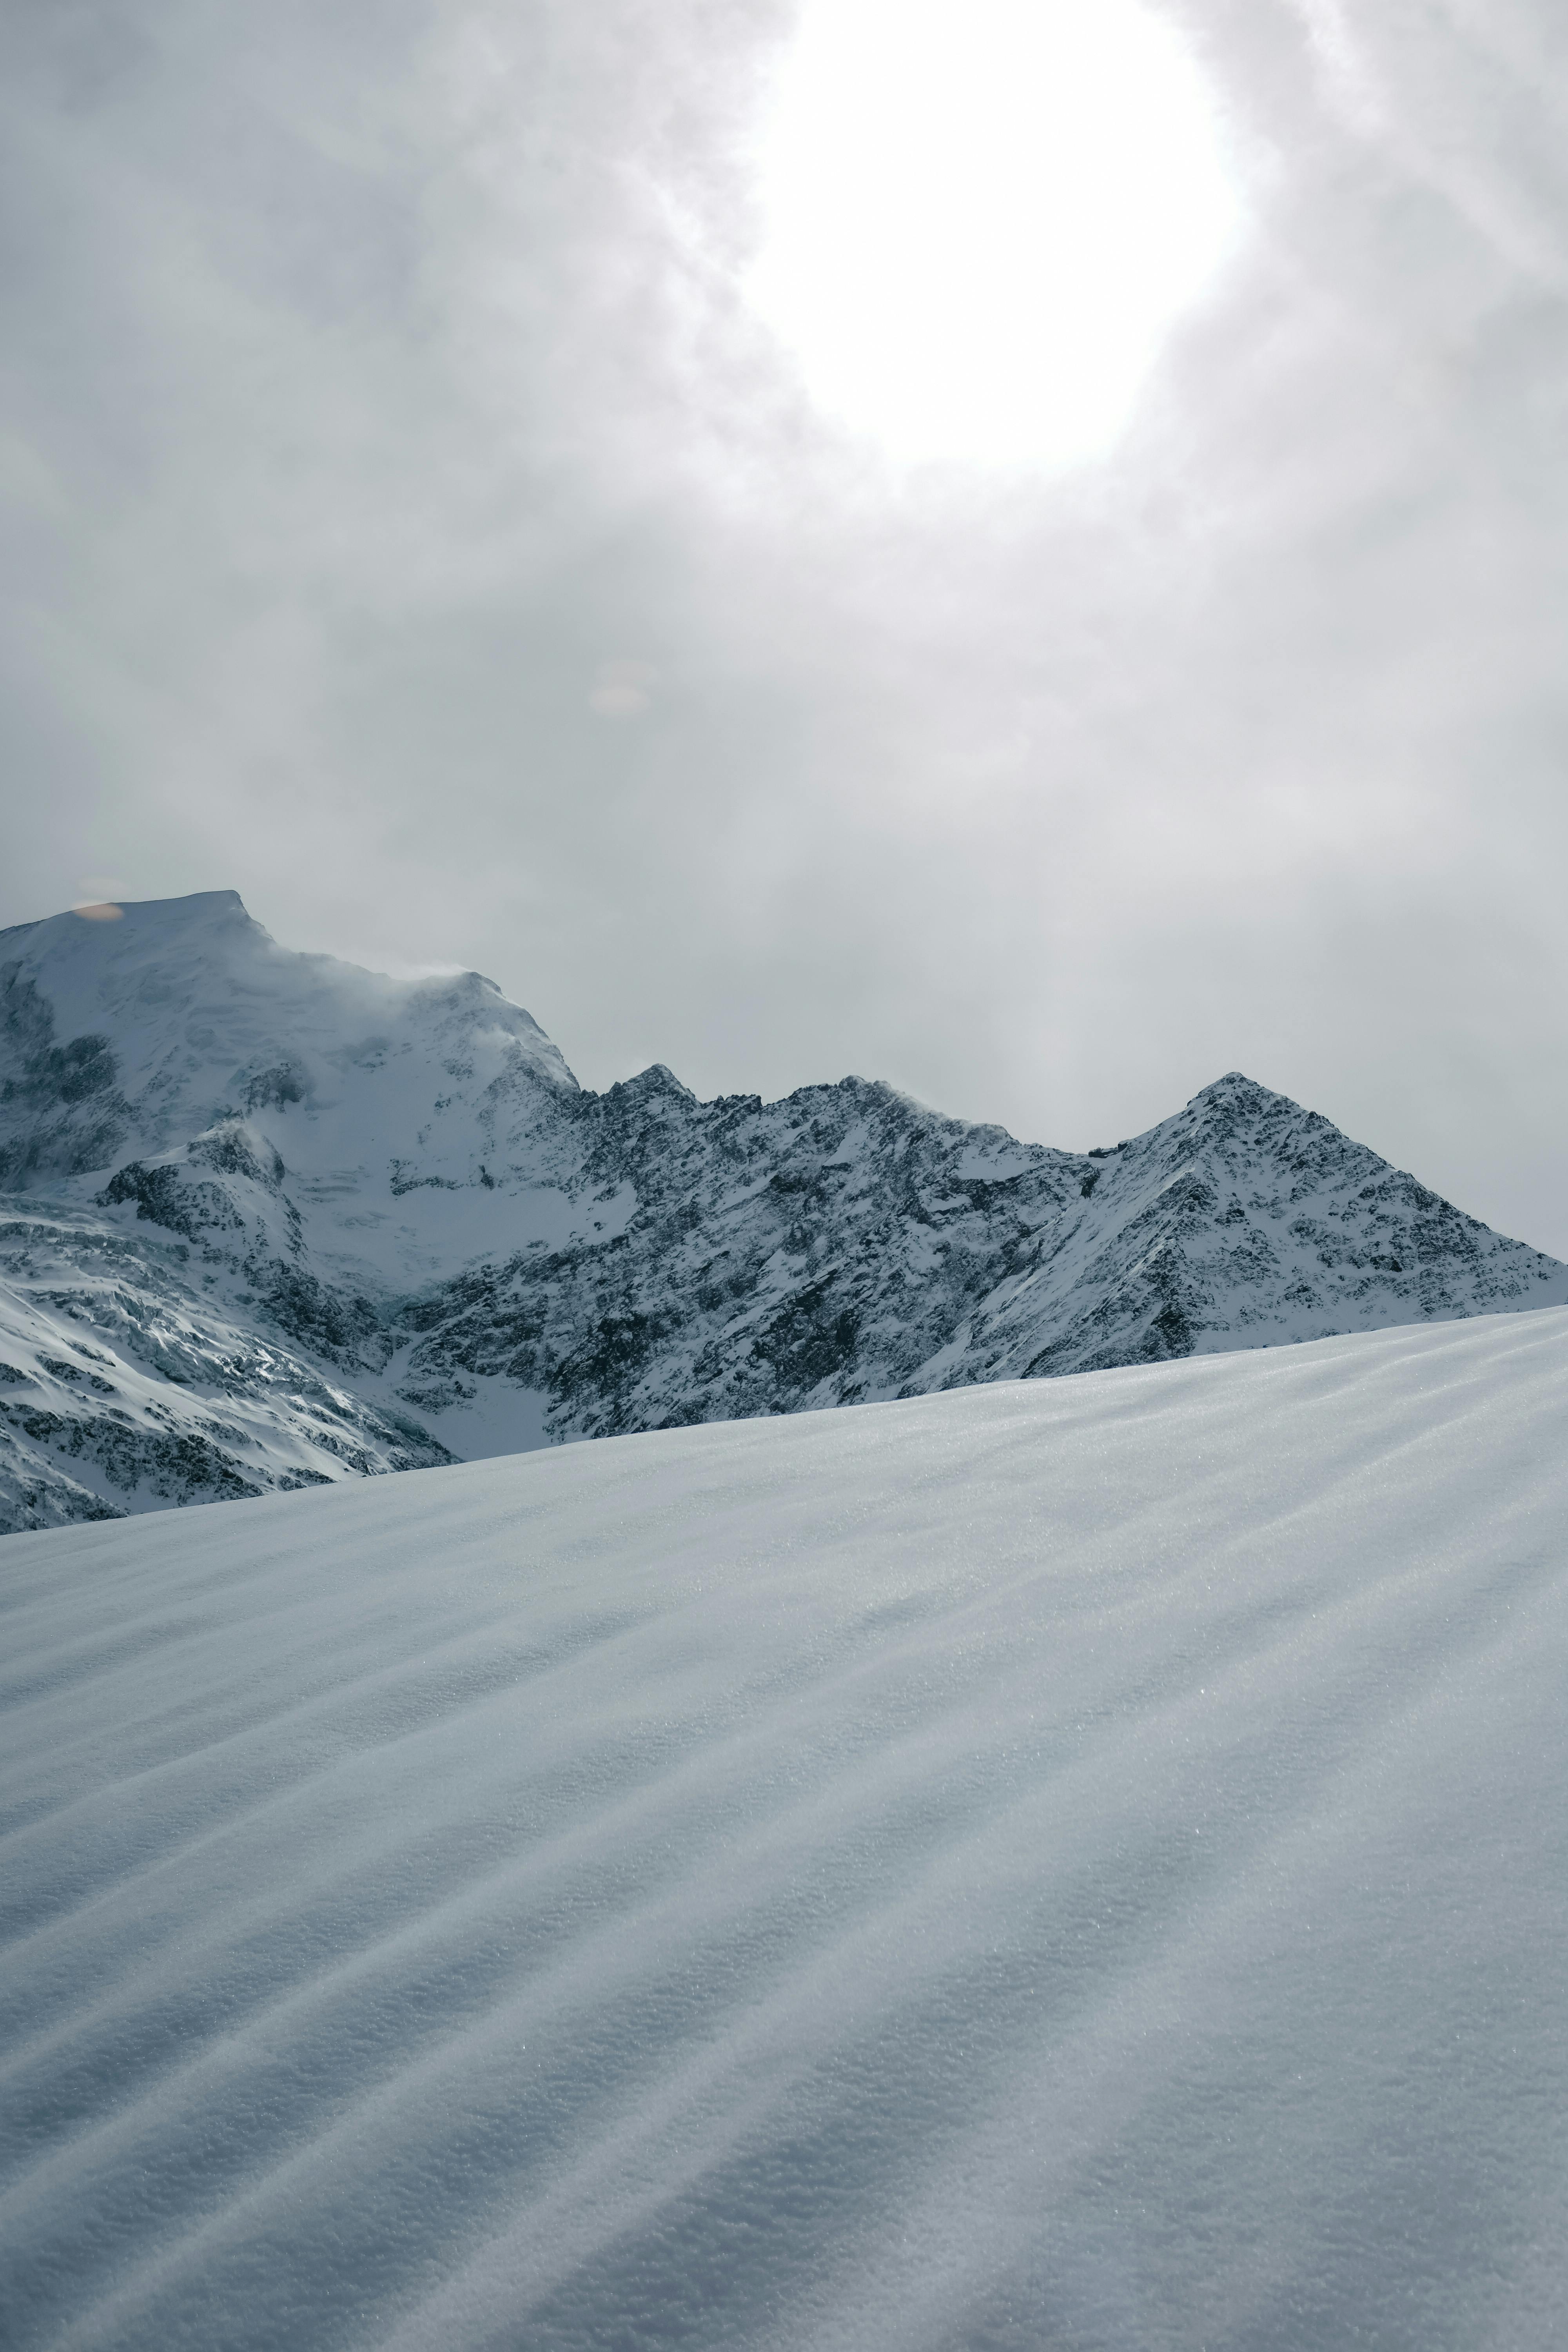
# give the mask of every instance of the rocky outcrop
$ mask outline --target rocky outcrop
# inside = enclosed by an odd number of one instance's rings
[[[632,1183],[638,1207],[615,1237],[473,1267],[402,1311],[400,1327],[415,1333],[404,1393],[431,1395],[440,1381],[500,1378],[542,1391],[552,1434],[591,1434],[903,1396],[987,1380],[1046,1376],[1568,1298],[1568,1269],[1489,1230],[1289,1100],[1232,1073],[1149,1134],[1092,1155],[1058,1153],[939,1118],[886,1088],[853,1079],[765,1107],[752,1097],[700,1105],[659,1085],[660,1118],[640,1119],[636,1087],[606,1096],[588,1159],[595,1174]]]
[[[18,1203],[0,1218],[0,1528],[43,1526],[187,1503],[230,1499],[452,1460],[450,1453],[393,1397],[381,1402],[356,1391],[244,1312],[204,1291],[188,1247],[121,1232],[88,1216]]]

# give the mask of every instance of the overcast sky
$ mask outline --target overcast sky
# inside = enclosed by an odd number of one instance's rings
[[[1224,257],[1179,315],[1105,449],[1076,463],[903,463],[814,403],[808,370],[745,297],[767,231],[757,159],[791,51],[791,0],[10,0],[0,11],[5,286],[4,923],[82,899],[234,887],[279,940],[387,967],[476,966],[535,1013],[592,1086],[663,1059],[702,1095],[880,1075],[940,1108],[1078,1149],[1142,1129],[1232,1066],[1310,1104],[1501,1228],[1568,1255],[1564,886],[1568,859],[1568,12],[1522,0],[1175,0],[1163,9],[1209,88],[1240,223]]]

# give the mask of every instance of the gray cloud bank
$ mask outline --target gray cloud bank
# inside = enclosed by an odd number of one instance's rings
[[[1543,4],[1186,0],[1174,11],[1220,92],[1252,218],[1237,260],[1171,343],[1114,457],[1059,479],[949,474],[895,482],[814,417],[734,287],[757,230],[744,143],[788,8],[695,0],[521,5],[15,0],[0,18],[5,298],[5,923],[90,896],[234,886],[282,940],[382,963],[472,963],[531,1009],[593,1085],[663,1058],[704,1094],[879,1074],[943,1108],[1066,1146],[1115,1141],[1233,1066],[1309,1102],[1505,1230],[1568,1254],[1563,890],[1568,736],[1567,20]]]

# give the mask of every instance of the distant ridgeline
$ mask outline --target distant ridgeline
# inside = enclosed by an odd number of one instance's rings
[[[1472,1220],[1311,1112],[1233,1072],[1149,1132],[1108,1150],[1069,1154],[940,1116],[881,1084],[852,1077],[767,1104],[752,1096],[700,1103],[661,1066],[600,1096],[584,1091],[534,1021],[477,974],[406,983],[278,947],[230,892],[58,917],[0,933],[0,1522],[10,1529],[286,1488],[601,1434],[887,1399],[981,1381],[1060,1374],[1568,1300],[1568,1267]]]

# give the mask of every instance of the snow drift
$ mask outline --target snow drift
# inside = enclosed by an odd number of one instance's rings
[[[1564,1549],[1568,1313],[1546,1310],[781,1419],[652,1433],[183,1514],[16,1536],[3,1547],[1,2229],[8,2347],[1546,2347],[1568,2331],[1568,1564]]]

